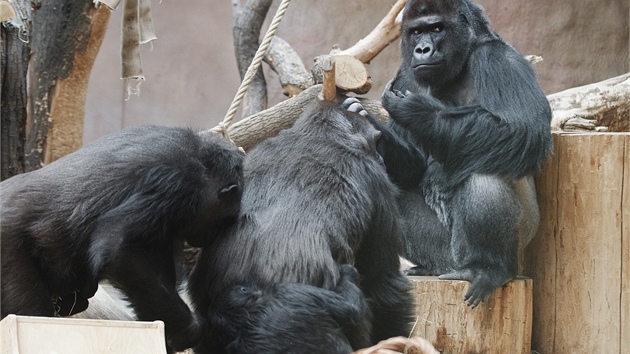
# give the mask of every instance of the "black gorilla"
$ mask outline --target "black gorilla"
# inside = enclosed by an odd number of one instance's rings
[[[256,285],[236,285],[221,294],[214,305],[215,310],[210,318],[214,328],[220,328],[225,331],[224,336],[234,340],[225,347],[228,353],[248,354],[307,353],[350,354],[353,350],[347,337],[357,333],[366,335],[370,330],[369,325],[370,311],[362,292],[357,285],[359,276],[355,268],[349,265],[341,265],[339,283],[333,291],[302,283],[281,283],[267,290]]]
[[[164,320],[168,345],[178,351],[197,344],[203,332],[203,321],[193,314],[179,296],[176,288],[175,257],[181,250],[184,240],[195,246],[207,245],[214,235],[236,220],[239,211],[242,188],[242,154],[222,138],[213,134],[199,135],[189,129],[146,126],[125,130],[101,139],[38,170],[12,177],[0,183],[2,262],[2,317],[11,314],[47,316],[65,316],[85,310],[101,279],[108,279],[126,295],[140,320]]]
[[[402,251],[398,231],[397,189],[389,180],[375,147],[379,134],[362,116],[347,113],[336,103],[321,102],[305,112],[291,128],[259,144],[247,154],[244,164],[245,186],[239,220],[227,234],[203,249],[190,279],[189,290],[192,302],[199,311],[208,315],[211,323],[219,310],[216,300],[222,292],[235,285],[252,284],[258,288],[267,289],[282,283],[303,283],[329,290],[335,289],[340,277],[337,263],[354,264],[362,278],[361,288],[369,302],[373,314],[372,333],[355,333],[349,336],[352,347],[358,349],[386,338],[408,334],[413,305],[409,281],[400,273],[398,253]],[[220,334],[222,329],[210,327],[206,342],[196,349],[200,352],[223,352],[228,343]],[[312,323],[314,314],[296,320]]]
[[[401,32],[402,63],[396,77],[383,94],[383,104],[392,118],[387,126],[378,128],[417,148],[414,154],[424,156],[414,167],[405,169],[410,155],[405,153],[396,141],[384,140],[378,148],[384,156],[391,156],[385,161],[391,176],[399,185],[408,189],[401,198],[402,228],[407,258],[418,265],[407,273],[413,275],[441,275],[441,279],[462,279],[472,283],[466,295],[469,304],[475,306],[486,300],[490,293],[516,275],[518,249],[526,244],[537,231],[539,217],[532,174],[539,169],[551,151],[550,107],[530,65],[521,54],[502,40],[491,28],[481,8],[470,0],[409,0],[404,11]],[[354,111],[363,109],[351,99],[343,103]]]

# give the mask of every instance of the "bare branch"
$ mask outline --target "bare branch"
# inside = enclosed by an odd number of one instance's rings
[[[277,36],[272,39],[271,44],[264,58],[265,62],[278,74],[280,82],[283,88],[283,92],[287,97],[292,97],[298,94],[314,84],[313,77],[306,69],[300,57],[290,45],[285,41]]]
[[[345,50],[333,50],[330,54],[339,55],[349,55],[355,57],[364,63],[368,63],[386,47],[400,36],[400,19],[399,15],[405,7],[407,0],[398,0],[387,14],[372,31],[364,38],[360,40],[353,46]]]
[[[233,11],[236,15],[233,31],[235,54],[238,68],[241,78],[243,78],[257,51],[259,44],[260,31],[265,19],[267,13],[272,3],[272,0],[249,0],[245,6],[239,11]],[[263,68],[259,68],[254,79],[249,87],[243,103],[243,116],[248,116],[265,109],[267,105],[267,94],[266,83],[262,69]]]

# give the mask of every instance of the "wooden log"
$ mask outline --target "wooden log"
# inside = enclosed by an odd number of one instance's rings
[[[229,126],[228,131],[229,136],[237,146],[241,147],[246,151],[250,149],[265,139],[276,135],[282,130],[291,127],[297,118],[311,102],[316,99],[321,90],[322,85],[315,85],[292,98],[288,99],[276,105],[270,109],[262,111],[235,123]]]
[[[297,118],[305,109],[310,104],[316,99],[322,88],[322,84],[311,87],[297,95],[278,104],[273,107],[236,122],[228,127],[228,135],[235,144],[247,151],[265,139],[276,135],[282,130],[291,127]],[[388,115],[378,101],[366,99],[360,99],[365,108],[376,115],[381,121],[386,122]],[[209,129],[200,134],[210,133]]]
[[[566,126],[559,117],[566,117],[576,113],[574,108],[569,103],[576,105],[580,102],[578,97],[589,98],[586,102],[602,102],[599,109],[583,106],[582,113],[586,119],[592,119],[599,123],[593,123],[593,127],[607,125],[608,130],[630,130],[630,113],[629,109],[630,95],[630,73],[622,76],[591,85],[584,86],[548,96],[554,113],[555,130]],[[282,129],[290,127],[303,110],[303,106],[313,99],[321,89],[321,85],[314,85],[300,94],[266,110],[253,115],[229,127],[228,131],[230,136],[237,144],[247,150],[266,138],[275,135]],[[388,115],[378,101],[360,98],[361,102],[368,111],[374,114],[383,122],[387,121]],[[624,95],[629,95],[624,101],[618,98]],[[336,74],[335,81],[340,80]],[[600,89],[608,86],[608,90]]]
[[[570,89],[547,96],[553,111],[552,129],[566,131],[594,131],[625,132],[630,131],[630,72],[626,74],[596,83]]]
[[[361,95],[368,93],[372,86],[372,79],[367,70],[366,65],[354,57],[346,55],[334,55],[335,67],[335,85],[339,91],[343,94],[351,92]],[[325,72],[324,67],[329,65],[327,62],[331,56],[329,55],[323,55],[315,58],[312,70],[312,75],[316,83],[322,83],[325,81],[323,77]]]
[[[621,294],[621,310],[620,343],[630,343],[630,241],[630,164],[628,161],[630,158],[630,136],[626,135],[625,140],[625,159],[623,173],[623,190],[621,210],[622,212],[621,236],[622,242],[622,255],[621,264],[622,272],[621,277],[622,281]]]
[[[584,134],[554,133],[554,155],[536,178],[539,202],[541,206],[541,225],[538,234],[526,248],[524,274],[532,277],[534,282],[534,306],[532,348],[541,353],[612,353],[616,354],[627,353],[630,327],[629,251],[630,219],[630,180],[627,175],[630,168],[630,133],[596,133]]]
[[[530,354],[530,345],[532,318],[532,279],[519,277],[493,292],[488,301],[473,309],[467,306],[464,300],[464,296],[470,284],[469,282],[440,280],[436,277],[409,277],[414,286],[417,320],[411,335],[426,338],[439,352],[458,354],[466,353],[505,354]]]
[[[322,60],[323,79],[322,84],[322,89],[318,97],[321,100],[325,100],[332,101],[336,96],[336,82],[335,78],[336,68],[336,62],[334,56],[325,56]]]

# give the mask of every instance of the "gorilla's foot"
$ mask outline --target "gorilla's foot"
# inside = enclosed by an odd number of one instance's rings
[[[509,281],[513,278],[501,270],[489,268],[480,269],[474,268],[467,268],[458,270],[439,276],[439,279],[446,280],[465,280],[471,282],[471,284],[464,298],[468,305],[474,308],[482,302],[486,302],[490,295],[493,291]]]

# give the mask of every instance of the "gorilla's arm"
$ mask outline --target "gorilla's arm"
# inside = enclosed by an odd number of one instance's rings
[[[550,130],[551,110],[544,94],[538,86],[533,70],[527,61],[510,46],[498,40],[486,43],[478,48],[471,56],[470,71],[472,72],[477,103],[468,106],[448,107],[429,95],[406,92],[404,96],[386,89],[383,95],[383,104],[393,120],[408,130],[429,149],[430,153],[443,164],[445,170],[456,183],[472,173],[495,174],[516,178],[520,178],[540,168],[551,149],[551,137]]]
[[[366,117],[375,128],[380,131],[382,135],[377,142],[377,151],[383,159],[388,174],[393,182],[401,188],[408,189],[417,187],[426,169],[426,158],[425,154],[398,134],[393,126],[383,124],[375,117],[364,109],[357,98],[348,98],[341,104],[344,109],[361,114]]]

